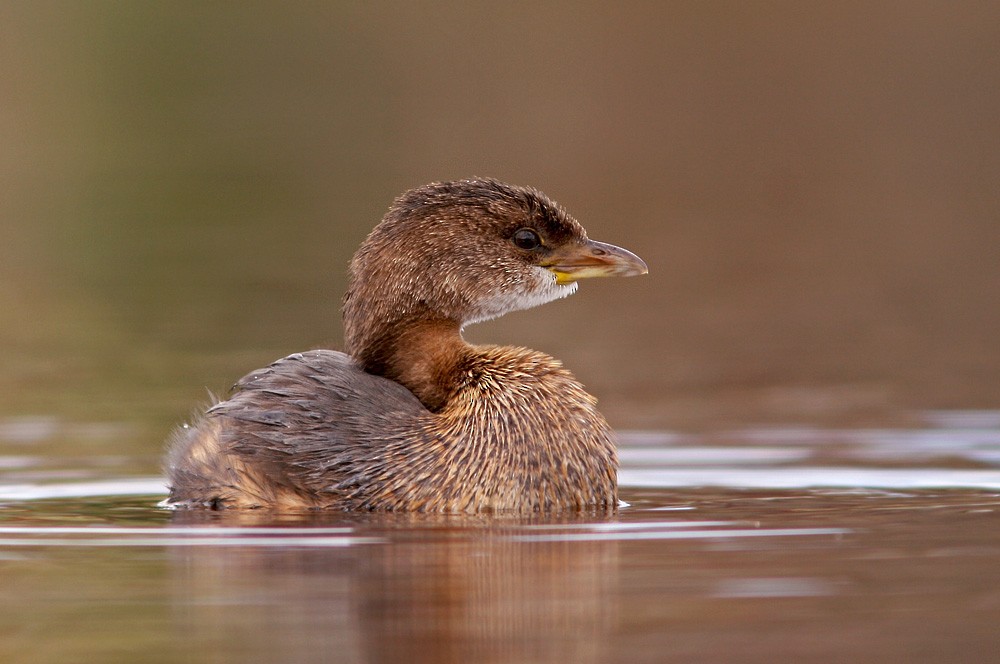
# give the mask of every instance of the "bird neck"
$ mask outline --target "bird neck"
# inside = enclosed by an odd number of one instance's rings
[[[461,375],[461,367],[473,348],[461,337],[459,322],[449,320],[422,320],[416,321],[399,321],[369,335],[361,347],[348,347],[348,352],[370,373],[383,376],[405,386],[430,410],[436,412],[443,408],[456,389]]]

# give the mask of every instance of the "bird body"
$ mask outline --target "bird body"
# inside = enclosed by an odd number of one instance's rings
[[[238,381],[230,398],[212,406],[198,422],[175,433],[168,458],[171,491],[167,503],[179,507],[244,508],[316,508],[456,512],[614,509],[617,504],[617,461],[613,432],[596,408],[596,401],[558,361],[543,353],[515,347],[470,345],[460,335],[463,326],[571,294],[579,277],[644,274],[646,264],[626,250],[588,240],[585,231],[563,209],[536,191],[486,179],[432,184],[401,195],[355,255],[344,305],[346,352],[317,350],[291,355]]]

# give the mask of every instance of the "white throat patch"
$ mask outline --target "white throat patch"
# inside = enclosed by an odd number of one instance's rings
[[[574,293],[579,285],[575,282],[564,285],[556,284],[556,275],[547,269],[536,266],[532,268],[531,278],[516,284],[511,284],[479,303],[477,310],[465,323],[471,324],[492,319],[513,311],[524,310],[566,297]]]

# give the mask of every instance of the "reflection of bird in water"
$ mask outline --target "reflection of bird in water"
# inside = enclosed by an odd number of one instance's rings
[[[251,540],[258,540],[260,527],[270,527],[270,546],[241,545],[223,552],[216,546],[167,546],[167,572],[175,608],[170,617],[183,637],[176,646],[213,661],[360,662],[572,662],[576,664],[611,661],[620,641],[623,621],[640,630],[645,612],[663,611],[664,593],[650,593],[645,575],[636,584],[638,614],[622,617],[623,563],[621,541],[587,537],[595,521],[616,520],[617,515],[569,512],[537,516],[516,514],[461,515],[316,512],[276,513],[269,510],[232,510],[217,512],[182,510],[173,513],[173,524],[210,525],[236,545],[243,539],[236,531],[242,527]],[[566,541],[547,536],[571,533]]]
[[[537,191],[484,179],[431,184],[408,192],[398,198],[352,259],[350,284],[344,302],[346,353],[324,350],[294,354],[241,379],[230,399],[213,406],[193,428],[184,428],[175,436],[168,460],[171,489],[167,503],[180,506],[321,508],[458,511],[573,509],[616,506],[616,456],[612,430],[595,408],[595,401],[556,359],[524,348],[470,345],[460,336],[463,326],[573,294],[578,279],[600,276],[626,276],[646,273],[644,261],[625,250],[588,239],[584,229],[558,205]]]

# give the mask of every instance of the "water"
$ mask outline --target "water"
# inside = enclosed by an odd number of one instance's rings
[[[0,662],[868,662],[992,662],[1000,659],[1000,530],[997,517],[1000,463],[1000,282],[995,253],[1000,241],[1000,3],[978,3],[771,3],[503,3],[31,3],[0,6],[0,439]],[[575,297],[468,329],[471,342],[525,345],[557,356],[583,381],[622,436],[622,508],[618,513],[530,519],[336,514],[187,514],[160,510],[162,442],[171,428],[247,371],[304,348],[341,346],[338,307],[351,254],[397,193],[424,182],[479,174],[539,187],[575,213],[593,237],[633,249],[649,263],[649,276],[583,285]]]
[[[617,514],[567,514],[519,518],[499,516],[174,512],[155,507],[163,492],[162,477],[115,474],[114,459],[74,460],[72,468],[28,455],[0,457],[0,559],[5,581],[0,592],[0,660],[7,662],[271,662],[474,662],[659,662],[772,661],[989,662],[1000,649],[1000,412],[996,411],[922,412],[923,428],[881,429],[756,428],[698,434],[656,431],[622,431],[622,507]]]

